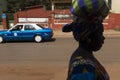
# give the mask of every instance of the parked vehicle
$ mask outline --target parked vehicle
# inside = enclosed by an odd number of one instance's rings
[[[53,30],[50,28],[46,28],[38,24],[32,23],[19,23],[17,24],[11,28],[7,30],[0,30],[0,43],[10,41],[34,41],[38,43],[42,41],[43,40],[50,40],[52,38],[53,34]]]

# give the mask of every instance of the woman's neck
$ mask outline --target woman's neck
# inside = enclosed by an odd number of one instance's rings
[[[82,48],[86,51],[90,53],[92,53],[92,51],[88,43],[79,43],[79,48]]]
[[[80,46],[79,46],[77,50],[80,51],[80,55],[86,57],[90,58],[91,59],[95,58],[92,51],[85,48],[86,47]]]

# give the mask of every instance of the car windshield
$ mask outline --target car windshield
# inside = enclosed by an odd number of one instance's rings
[[[44,29],[44,27],[38,24],[37,24],[40,28]]]
[[[23,26],[24,25],[18,25],[13,28],[10,30],[13,31],[22,30]]]

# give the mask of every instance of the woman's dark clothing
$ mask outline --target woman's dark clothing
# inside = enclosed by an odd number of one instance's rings
[[[70,60],[69,67],[68,76],[67,80],[110,80],[108,74],[105,69],[98,61],[94,56],[91,50],[91,53],[90,51],[88,52],[82,48],[78,48],[72,55]]]

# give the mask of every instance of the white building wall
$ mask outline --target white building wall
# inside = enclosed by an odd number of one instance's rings
[[[116,13],[120,13],[120,0],[112,0],[112,8],[111,12]]]

